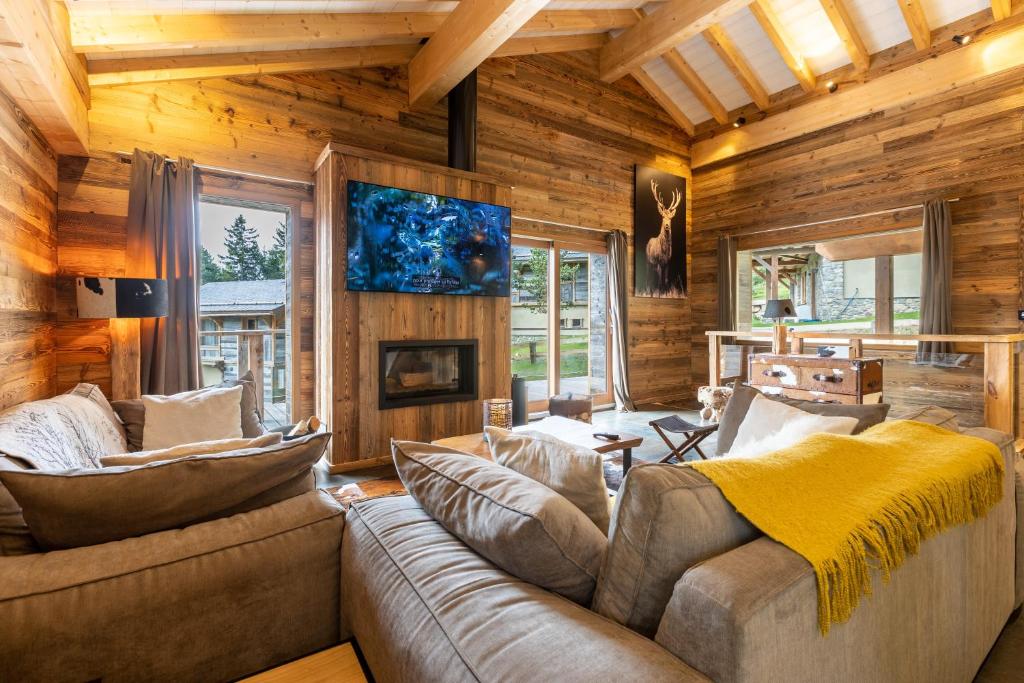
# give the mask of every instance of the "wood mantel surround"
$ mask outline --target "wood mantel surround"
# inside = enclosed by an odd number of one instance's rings
[[[511,352],[510,299],[502,297],[454,296],[348,291],[345,284],[347,237],[346,212],[346,184],[349,179],[507,206],[511,206],[512,187],[488,176],[405,159],[330,142],[317,160],[315,204],[317,251],[316,349],[317,377],[316,415],[323,416],[333,435],[329,458],[332,473],[390,463],[390,438],[428,441],[481,430],[482,399],[511,397],[511,366],[507,360]],[[378,407],[378,342],[382,340],[478,339],[479,400],[412,406],[382,411]]]

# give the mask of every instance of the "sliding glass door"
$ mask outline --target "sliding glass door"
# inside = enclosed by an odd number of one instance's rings
[[[610,332],[608,320],[608,260],[606,250],[596,245],[577,245],[560,242],[516,238],[513,245],[512,330],[512,373],[526,379],[531,413],[546,410],[549,396],[568,392],[591,395],[596,406],[610,402]]]

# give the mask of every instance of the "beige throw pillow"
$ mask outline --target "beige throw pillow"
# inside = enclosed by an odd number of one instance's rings
[[[583,512],[603,533],[607,534],[610,520],[609,507],[609,497],[603,473],[603,460],[600,454],[590,449],[567,443],[549,434],[528,430],[515,432],[491,426],[485,428],[485,435],[494,461],[547,486],[567,499]]]
[[[58,472],[0,470],[0,479],[20,506],[31,533],[41,548],[49,550],[92,545],[191,525],[256,509],[314,490],[316,481],[311,468],[322,455],[330,439],[330,434],[322,433],[266,447],[211,455],[201,455],[131,467],[109,467],[87,470],[70,470]]]
[[[172,460],[193,455],[207,455],[237,450],[261,448],[277,444],[282,441],[283,435],[278,432],[272,432],[255,438],[226,439],[200,442],[182,445],[164,449],[119,454],[101,457],[100,461],[102,467],[121,466],[135,466],[153,462]]]
[[[589,605],[607,544],[605,535],[573,504],[547,487],[497,463],[444,447],[407,441],[392,441],[392,449],[396,468],[404,485],[425,511],[468,546],[503,570],[523,580],[556,593],[585,606]]]
[[[148,451],[197,442],[243,437],[241,426],[241,409],[242,385],[230,388],[218,389],[204,389],[176,394],[172,396],[143,396],[142,400],[145,410],[145,425],[143,433],[143,450]]]

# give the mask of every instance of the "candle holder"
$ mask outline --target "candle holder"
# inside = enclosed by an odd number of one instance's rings
[[[483,400],[483,427],[489,426],[498,427],[504,429],[511,429],[512,425],[512,407],[513,403],[511,399],[496,398]]]

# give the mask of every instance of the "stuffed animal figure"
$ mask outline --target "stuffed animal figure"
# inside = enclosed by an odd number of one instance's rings
[[[733,391],[731,387],[725,386],[701,386],[698,390],[698,399],[704,407],[700,412],[700,416],[703,421],[714,423],[718,423]]]

